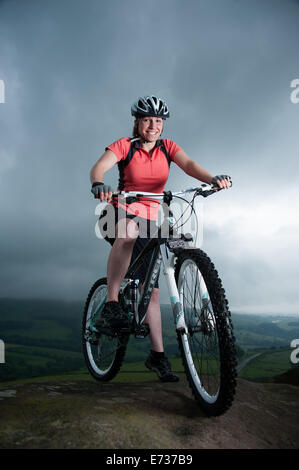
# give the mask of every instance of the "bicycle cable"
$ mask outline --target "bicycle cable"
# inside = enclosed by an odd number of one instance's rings
[[[194,204],[195,198],[197,195],[196,192],[193,196],[191,201],[189,201],[183,197],[174,195],[174,197],[183,201],[187,203],[187,207],[176,222],[172,227],[176,229],[178,229],[185,225],[191,217],[193,212],[194,213],[196,222],[196,228],[195,232],[196,234],[195,239],[197,239],[198,233],[198,221],[195,209],[194,208]],[[182,221],[181,225],[177,225],[179,222],[183,217],[189,208],[190,208],[190,213],[187,219]]]

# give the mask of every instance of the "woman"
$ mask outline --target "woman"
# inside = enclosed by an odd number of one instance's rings
[[[229,188],[231,179],[227,176],[213,176],[189,157],[179,146],[169,139],[160,139],[163,129],[164,120],[169,117],[169,111],[165,101],[154,96],[146,96],[137,100],[131,107],[131,113],[135,118],[133,133],[133,138],[122,138],[107,147],[104,153],[93,167],[90,174],[92,186],[91,190],[95,197],[103,201],[111,202],[112,194],[112,189],[103,183],[104,174],[118,162],[120,176],[118,189],[129,191],[140,191],[156,193],[163,192],[169,173],[169,165],[172,160],[188,175],[202,182],[217,184],[221,188]],[[118,304],[118,295],[121,284],[131,261],[136,257],[148,240],[140,235],[139,227],[146,225],[149,232],[151,224],[157,219],[158,211],[157,202],[143,198],[142,202],[130,204],[113,203],[115,214],[115,238],[106,238],[112,246],[107,265],[107,279],[108,291],[107,300],[102,313],[102,318],[96,326],[101,326],[106,323],[113,327],[127,325],[128,319]],[[146,322],[150,328],[151,351],[145,363],[148,368],[157,372],[160,380],[173,382],[180,380],[172,371],[168,360],[164,353],[160,312],[158,282],[156,282],[146,316]],[[146,267],[137,274],[141,284],[145,280]],[[140,221],[141,225],[136,223],[136,219]]]

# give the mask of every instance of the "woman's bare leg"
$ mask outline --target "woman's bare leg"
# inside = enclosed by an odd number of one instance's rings
[[[164,352],[163,340],[162,335],[162,326],[161,313],[159,301],[159,288],[154,288],[147,312],[146,316],[145,321],[150,327],[150,338],[152,346],[152,350],[158,352]]]
[[[134,245],[138,234],[138,226],[132,219],[123,219],[117,223],[117,229],[116,238],[109,255],[107,266],[107,282],[108,288],[107,301],[118,301],[118,296],[121,284],[128,269],[130,263]],[[150,338],[152,345],[152,350],[159,352],[164,352],[162,334],[162,328],[161,313],[159,301],[159,288],[154,288],[148,308],[145,321],[150,326]],[[140,283],[140,289],[142,286]]]
[[[108,285],[107,301],[118,301],[118,296],[121,284],[129,266],[135,242],[138,235],[138,226],[132,219],[123,219],[118,222],[116,229],[116,238],[109,255],[107,266],[107,287]]]

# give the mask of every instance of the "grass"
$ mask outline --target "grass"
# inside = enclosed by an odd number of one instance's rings
[[[90,381],[95,380],[91,376],[88,371],[84,370],[79,370],[73,372],[60,374],[56,375],[55,374],[28,378],[19,379],[13,380],[9,380],[4,382],[0,382],[0,387],[12,386],[20,384],[41,383],[51,382],[72,381]]]
[[[261,355],[253,360],[239,372],[238,378],[255,381],[265,381],[274,376],[279,375],[291,368],[290,357],[291,349],[286,349],[282,350],[270,350],[258,351]],[[144,360],[132,363],[124,362],[120,371],[112,382],[125,382],[132,383],[158,381],[156,373],[150,371],[144,366]],[[25,383],[34,383],[68,381],[93,381],[95,380],[86,368],[82,368],[68,373],[56,374],[41,377],[23,378],[17,380],[13,380],[0,383],[3,386]],[[183,379],[185,374],[180,358],[170,358],[173,370]],[[256,352],[252,350],[248,356],[252,355]]]
[[[247,379],[248,380],[256,380],[261,381],[277,375],[281,374],[292,367],[290,360],[291,349],[288,348],[280,350],[276,350],[256,351],[262,354],[251,361],[242,369],[238,375],[238,377]],[[251,355],[253,355],[255,351],[251,351]]]
[[[43,357],[47,359],[55,358],[59,358],[67,356],[68,357],[75,358],[82,357],[82,353],[74,351],[67,350],[63,350],[56,348],[49,348],[45,347],[31,346],[11,344],[6,344],[6,351],[7,355],[21,354],[24,356],[31,355]]]
[[[83,306],[79,303],[69,303],[49,301],[21,301],[0,299],[0,324],[1,338],[5,344],[5,364],[0,366],[0,379],[7,381],[17,379],[22,383],[27,379],[31,382],[36,376],[38,381],[44,376],[46,380],[50,377],[69,377],[73,374],[76,379],[81,380],[93,379],[85,368],[81,343],[81,321]],[[262,353],[260,357],[253,360],[240,372],[239,377],[251,380],[259,380],[279,374],[291,368],[290,357],[291,351],[288,347],[291,339],[299,337],[299,322],[297,318],[280,316],[267,317],[259,315],[243,315],[235,313],[232,316],[237,343],[245,352],[241,359],[251,356],[256,352]],[[144,361],[150,348],[149,338],[138,340],[131,336],[123,366],[115,381],[133,381],[156,380],[156,374],[152,373],[145,368]],[[172,312],[170,305],[162,305],[163,336],[166,353],[171,360],[174,371],[180,374],[184,374],[174,329]],[[284,346],[284,349],[265,349]]]
[[[80,370],[62,374],[58,375],[52,375],[39,377],[35,377],[24,379],[20,379],[2,382],[0,383],[0,387],[3,386],[31,383],[57,382],[66,381],[96,381],[86,369],[80,369]],[[151,382],[157,379],[157,375],[153,372],[146,369],[143,363],[136,363],[132,366],[134,366],[135,370],[133,370],[130,363],[130,367],[123,366],[118,374],[111,382],[129,382]]]
[[[3,329],[1,332],[2,337],[8,338],[12,335],[16,335],[23,337],[30,335],[30,338],[35,339],[47,340],[51,339],[58,340],[65,340],[72,333],[71,329],[58,324],[54,319],[53,321],[49,320],[39,319],[34,321],[30,329],[24,329],[20,328],[12,330],[12,329],[7,330]]]

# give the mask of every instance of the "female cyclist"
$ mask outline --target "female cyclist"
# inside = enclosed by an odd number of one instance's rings
[[[104,153],[91,169],[90,178],[92,185],[91,191],[97,199],[109,202],[99,221],[100,228],[103,233],[103,221],[109,219],[115,231],[115,236],[105,238],[112,246],[108,260],[107,269],[107,282],[108,290],[107,299],[98,326],[102,326],[103,322],[113,327],[126,326],[128,322],[128,318],[121,309],[118,302],[118,295],[121,284],[131,261],[137,256],[148,241],[151,227],[158,215],[158,206],[156,201],[147,199],[129,204],[112,201],[112,188],[103,182],[104,174],[108,171],[117,163],[119,170],[119,190],[159,193],[163,191],[169,175],[170,162],[174,162],[187,174],[202,182],[210,184],[216,184],[221,188],[230,188],[230,177],[225,175],[213,176],[193,160],[175,143],[168,139],[161,139],[164,121],[169,115],[168,107],[165,101],[154,96],[145,96],[137,100],[131,107],[131,113],[135,118],[133,133],[133,138],[126,137],[118,140],[107,147]],[[146,367],[156,372],[162,381],[174,382],[180,379],[172,372],[170,363],[164,353],[158,283],[157,280],[150,302],[145,320],[150,329],[151,351],[145,363]],[[147,266],[145,266],[136,274],[141,286],[145,279]]]

